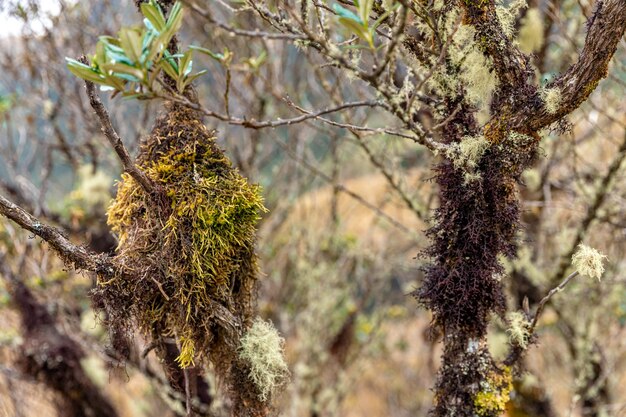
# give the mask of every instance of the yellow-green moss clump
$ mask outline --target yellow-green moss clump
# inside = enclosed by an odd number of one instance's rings
[[[157,343],[164,336],[175,337],[181,351],[177,361],[183,368],[192,365],[196,359],[210,356],[218,366],[228,367],[235,357],[239,337],[251,323],[253,294],[257,268],[254,246],[257,220],[264,209],[259,187],[248,183],[238,172],[216,144],[214,134],[202,124],[198,113],[172,104],[166,114],[158,119],[152,133],[142,142],[138,164],[157,187],[157,195],[150,196],[130,176],[125,175],[119,184],[116,198],[108,210],[108,223],[119,238],[117,259],[129,273],[99,284],[95,296],[103,301],[112,324],[129,328],[135,323]]]
[[[496,417],[501,415],[505,410],[506,404],[510,399],[510,393],[512,389],[512,379],[510,367],[505,367],[501,370],[495,371],[489,374],[485,382],[480,384],[482,389],[474,396],[474,404],[476,414],[482,417]]]

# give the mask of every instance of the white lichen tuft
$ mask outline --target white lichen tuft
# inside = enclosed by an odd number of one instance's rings
[[[259,393],[259,399],[266,402],[276,390],[285,383],[289,374],[288,367],[284,358],[284,340],[270,322],[266,322],[259,318],[257,318],[249,330],[240,340],[239,357],[248,365],[249,371],[249,376],[258,389]]]
[[[549,114],[554,114],[558,109],[561,102],[561,91],[557,86],[552,88],[544,88],[541,94],[544,101],[545,106],[546,110]]]
[[[447,155],[452,161],[455,167],[460,168],[464,167],[469,168],[475,168],[478,162],[486,150],[489,146],[489,142],[482,136],[478,136],[474,137],[466,135],[460,143],[454,145],[447,151]]]
[[[593,248],[583,244],[579,244],[578,249],[572,257],[572,263],[576,270],[581,274],[590,277],[597,278],[599,282],[604,271],[603,261],[607,257]]]
[[[518,43],[520,48],[523,52],[528,54],[536,52],[540,50],[544,43],[544,24],[539,9],[535,8],[530,8],[521,22],[521,26],[518,35]]]
[[[482,175],[480,173],[474,172],[466,172],[464,175],[464,185],[466,186],[471,184],[482,179]]]
[[[531,324],[524,313],[520,311],[515,311],[507,313],[507,319],[509,326],[506,331],[509,337],[511,344],[521,347],[522,349],[526,349],[530,340],[530,332]]]
[[[537,169],[532,168],[524,171],[522,175],[522,179],[528,190],[533,191],[538,191],[541,185],[542,178],[541,177],[541,172]]]
[[[490,58],[485,57],[483,53],[476,47],[467,53],[462,64],[460,78],[464,83],[466,91],[466,97],[474,104],[480,106],[486,106],[490,103],[492,95],[497,85],[497,79],[493,71],[490,70],[493,66]]]
[[[515,23],[518,16],[521,10],[527,7],[526,0],[513,0],[506,6],[503,1],[499,1],[500,4],[496,6],[496,14],[501,26],[504,33],[510,38],[512,37],[515,29]]]
[[[111,191],[112,179],[100,170],[94,173],[91,165],[83,165],[78,170],[78,187],[69,195],[69,205],[80,208],[86,212],[90,212],[98,210],[103,210],[110,202],[112,198]]]

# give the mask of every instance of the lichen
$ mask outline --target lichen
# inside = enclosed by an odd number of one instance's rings
[[[506,404],[510,399],[510,393],[512,389],[512,379],[510,367],[505,367],[501,370],[495,370],[490,373],[481,385],[481,390],[474,396],[474,405],[476,414],[482,417],[496,417],[501,415],[505,410]]]
[[[540,50],[544,43],[544,23],[541,16],[540,10],[536,8],[530,8],[524,17],[521,21],[521,26],[517,38],[519,47],[523,52],[528,54],[536,52]]]
[[[284,339],[280,337],[277,331],[271,323],[257,319],[245,335],[240,339],[239,356],[247,364],[249,371],[249,376],[259,390],[259,399],[264,402],[275,392],[277,387],[281,386],[286,380],[289,373],[287,365],[285,361],[283,352],[284,348]]]
[[[513,311],[508,313],[507,318],[509,325],[507,332],[510,342],[514,345],[521,347],[522,349],[526,349],[528,345],[530,337],[530,327],[531,325],[524,313],[520,311]]]
[[[608,258],[595,249],[581,243],[578,245],[578,249],[572,257],[572,263],[576,270],[581,274],[590,277],[597,278],[599,282],[604,271],[603,260]]]
[[[514,0],[506,3],[505,5],[504,1],[499,1],[496,7],[496,14],[502,29],[506,36],[510,38],[512,37],[515,29],[515,22],[521,10],[527,7],[526,0]]]
[[[538,191],[541,186],[541,180],[542,182],[541,173],[538,169],[532,168],[525,171],[522,175],[522,179],[524,183],[528,190],[533,191]]]
[[[490,144],[483,136],[466,136],[461,142],[450,147],[450,148],[447,152],[447,156],[451,159],[456,168],[464,167],[469,168],[475,168],[478,162]]]
[[[541,94],[544,101],[546,111],[550,114],[553,114],[557,112],[561,103],[562,99],[561,95],[561,91],[557,86],[552,88],[547,88],[543,89]]]

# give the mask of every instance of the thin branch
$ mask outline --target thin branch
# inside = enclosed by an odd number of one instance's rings
[[[400,230],[406,233],[417,240],[415,231],[409,228],[380,209],[380,208],[366,200],[362,197],[341,184],[334,184],[334,185],[335,189],[346,194],[358,202],[374,212],[380,217],[385,219],[391,224]],[[332,178],[328,175],[321,171],[312,164],[294,154],[280,142],[276,140],[275,142],[293,159],[309,170],[314,174],[330,184],[333,184]]]
[[[608,196],[613,180],[620,171],[623,163],[626,158],[626,130],[625,132],[624,139],[615,157],[611,163],[606,174],[602,179],[597,189],[592,203],[587,210],[585,217],[578,228],[574,239],[569,249],[562,257],[556,272],[549,278],[548,283],[552,283],[559,279],[564,274],[577,247],[582,241],[582,239],[594,220],[598,217],[598,211]]]
[[[346,109],[360,107],[385,107],[382,102],[373,100],[342,103],[342,104],[313,112],[307,112],[304,115],[288,119],[278,119],[274,120],[258,121],[251,119],[232,117],[209,110],[200,105],[180,96],[163,95],[161,98],[181,104],[193,110],[199,111],[205,115],[225,122],[231,125],[241,126],[252,129],[275,128],[275,127],[288,126],[304,122],[311,119],[316,119],[323,115],[329,114],[341,111]],[[287,97],[286,99],[287,103],[291,103]]]
[[[233,35],[245,37],[279,40],[285,40],[289,41],[300,40],[306,40],[306,36],[294,34],[274,33],[256,30],[248,30],[238,29],[216,19],[211,15],[207,9],[200,8],[198,5],[187,0],[183,0],[182,3],[186,5],[191,10],[205,19],[210,23]]]
[[[112,276],[117,268],[112,262],[109,257],[103,254],[98,255],[87,250],[83,247],[75,245],[66,237],[62,231],[54,227],[43,223],[20,207],[0,195],[0,214],[15,222],[24,229],[27,230],[40,237],[52,247],[64,261],[73,264],[75,268],[99,273],[108,276]]]
[[[132,160],[121,139],[113,127],[108,113],[96,91],[95,84],[89,81],[85,81],[86,89],[90,104],[98,117],[101,125],[101,129],[107,139],[117,154],[122,164],[124,171],[137,181],[148,195],[155,195],[155,187],[151,180],[146,175],[143,171],[139,170]],[[88,64],[87,59],[83,56],[78,60],[83,63]]]
[[[606,77],[608,73],[608,66],[624,33],[626,26],[626,2],[622,0],[598,0],[596,4],[595,10],[588,23],[588,30],[584,46],[576,63],[554,82],[551,86],[559,89],[561,97],[561,104],[555,113],[548,113],[543,107],[543,103],[539,103],[540,109],[536,106],[529,111],[525,110],[519,118],[522,119],[530,117],[530,120],[519,120],[521,126],[527,125],[533,130],[538,130],[553,123],[571,112],[582,104],[595,89],[600,80]]]
[[[562,291],[569,283],[574,278],[579,275],[579,271],[574,271],[569,275],[557,286],[548,292],[539,303],[537,309],[530,322],[531,323],[528,329],[529,338],[532,337],[535,331],[539,319],[546,305],[554,295]],[[510,366],[516,363],[522,356],[525,350],[522,346],[516,344],[512,348],[504,362],[504,364]]]
[[[540,301],[536,311],[531,322],[531,325],[529,331],[532,335],[534,331],[545,306],[555,294],[563,290],[568,284],[572,279],[579,275],[579,271],[575,271],[570,274],[557,286],[548,292],[548,294]]]
[[[288,100],[288,104],[297,110],[315,119],[336,127],[344,128],[354,132],[359,131],[391,135],[409,139],[434,151],[445,151],[448,147],[448,145],[441,143],[435,141],[424,134],[415,135],[407,134],[395,130],[384,128],[373,128],[338,122],[316,115]]]

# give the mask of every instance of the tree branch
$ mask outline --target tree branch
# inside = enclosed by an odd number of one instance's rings
[[[579,275],[579,271],[574,271],[569,275],[557,286],[548,292],[548,294],[540,301],[536,311],[532,317],[528,331],[529,338],[531,338],[535,331],[539,319],[546,305],[554,295],[563,290],[569,283],[574,278]],[[519,360],[525,350],[524,348],[518,345],[514,345],[504,362],[506,365],[510,366]]]
[[[528,126],[531,131],[536,131],[557,121],[580,106],[596,88],[601,79],[605,78],[608,73],[608,66],[624,33],[626,26],[626,2],[622,0],[601,0],[596,3],[595,11],[588,22],[588,31],[584,45],[577,62],[551,84],[547,87],[560,89],[560,104],[556,112],[549,113],[543,104],[536,104],[534,108],[520,116],[520,125]]]
[[[110,259],[109,257],[103,254],[95,254],[80,246],[75,245],[66,237],[62,231],[52,226],[44,224],[15,204],[0,195],[0,214],[6,217],[25,229],[40,237],[45,241],[56,251],[63,261],[72,264],[75,268],[99,273],[108,276],[113,276],[117,268]]]
[[[124,171],[137,181],[147,194],[151,195],[155,194],[155,187],[151,180],[147,177],[143,171],[139,170],[132,160],[121,139],[113,127],[108,113],[96,91],[95,84],[89,81],[85,81],[86,89],[90,104],[98,117],[101,125],[101,129],[107,139],[117,154],[122,164]],[[86,58],[83,56],[78,60],[87,65],[89,64]]]

